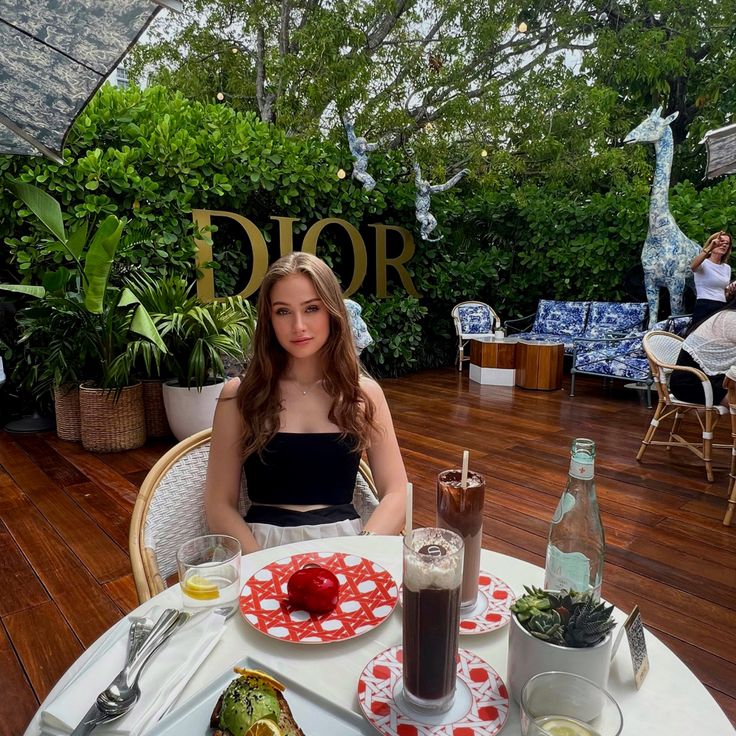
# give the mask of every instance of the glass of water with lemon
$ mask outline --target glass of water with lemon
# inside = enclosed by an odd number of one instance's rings
[[[525,685],[521,693],[520,706],[523,736],[619,736],[623,727],[623,718],[619,706],[609,693],[587,678],[570,673],[558,672],[545,672],[533,676]]]
[[[236,606],[240,588],[241,547],[239,541],[233,537],[225,535],[205,535],[190,540],[181,545],[177,552],[177,564],[184,608],[190,609],[219,608],[231,609]]]

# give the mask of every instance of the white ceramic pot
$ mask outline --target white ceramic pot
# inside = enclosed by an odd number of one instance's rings
[[[180,441],[202,430],[212,426],[217,401],[224,385],[224,381],[203,386],[201,390],[179,386],[176,380],[165,382],[163,386],[163,397],[166,414],[172,433]]]
[[[509,691],[514,700],[518,702],[524,685],[531,677],[541,672],[554,671],[567,672],[580,675],[589,679],[605,690],[607,686],[613,638],[610,632],[603,641],[593,647],[575,648],[556,645],[539,639],[528,632],[518,621],[513,613],[509,625],[509,635],[507,665],[507,680]]]

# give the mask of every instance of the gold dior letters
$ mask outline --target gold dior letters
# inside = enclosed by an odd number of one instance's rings
[[[372,224],[367,227],[375,229],[375,267],[376,295],[380,298],[387,297],[387,271],[389,267],[394,268],[407,292],[414,297],[419,296],[404,265],[414,255],[415,245],[412,233],[401,226],[378,224]],[[211,217],[227,217],[240,224],[248,237],[252,254],[252,268],[251,277],[239,296],[247,297],[257,291],[268,268],[269,254],[264,236],[252,221],[233,212],[196,209],[192,211],[195,226],[200,230],[211,225]],[[351,282],[343,294],[348,297],[359,288],[367,273],[368,261],[366,246],[361,234],[351,223],[339,218],[326,218],[318,221],[309,228],[303,238],[301,250],[316,255],[318,239],[323,229],[330,225],[338,225],[348,233],[353,250],[354,268]],[[278,222],[280,256],[293,252],[293,232],[292,225],[298,218],[273,216],[269,218]],[[214,271],[205,267],[202,278],[198,282],[198,296],[203,301],[212,301],[215,297]],[[213,260],[213,245],[211,240],[196,239],[197,251],[197,267]],[[387,258],[387,233],[390,229],[402,237],[403,249],[397,257]]]

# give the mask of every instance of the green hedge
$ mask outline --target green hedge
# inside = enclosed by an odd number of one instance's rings
[[[379,183],[369,195],[349,179],[336,178],[339,167],[350,173],[352,162],[345,142],[287,136],[285,132],[223,106],[195,103],[160,88],[121,91],[105,85],[78,121],[69,140],[65,166],[42,159],[0,158],[0,170],[46,188],[63,202],[69,220],[113,214],[128,218],[120,271],[142,268],[155,276],[166,271],[192,278],[193,268],[192,208],[233,211],[253,220],[264,232],[273,259],[279,254],[273,215],[300,218],[295,225],[295,247],[310,224],[327,217],[343,218],[361,229],[369,250],[369,273],[373,264],[371,223],[401,224],[415,231],[413,175],[401,152],[371,154],[370,171]],[[366,320],[378,341],[363,354],[368,367],[379,375],[391,375],[452,362],[455,346],[449,309],[464,298],[490,302],[504,319],[533,312],[539,297],[613,300],[643,297],[629,287],[624,275],[636,273],[647,226],[648,182],[638,178],[617,189],[587,194],[542,185],[497,183],[495,189],[475,189],[479,181],[472,173],[460,185],[433,198],[432,208],[445,239],[426,244],[415,234],[418,252],[407,266],[421,298],[410,298],[399,284],[390,284],[390,298],[379,300],[372,293],[370,279],[356,298],[363,304]],[[671,190],[671,208],[684,233],[698,241],[716,229],[734,229],[736,214],[735,177],[700,191],[687,181]],[[3,279],[36,282],[47,265],[36,246],[42,236],[6,190],[0,201],[0,236],[7,245],[2,263]],[[251,263],[242,232],[220,220],[220,231],[214,234],[216,278],[220,295],[240,290]],[[320,240],[320,252],[344,279],[351,266],[351,252],[339,228],[327,228]],[[442,181],[445,171],[423,171],[429,181]],[[225,238],[233,245],[227,252],[216,251]]]

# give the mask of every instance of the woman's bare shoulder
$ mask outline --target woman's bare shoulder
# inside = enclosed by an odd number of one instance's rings
[[[229,380],[225,383],[220,395],[220,399],[231,399],[236,397],[240,386],[241,381],[239,377],[237,377]]]
[[[364,375],[360,377],[360,386],[366,396],[375,402],[378,401],[385,401],[385,397],[382,389],[376,380],[368,376]]]

